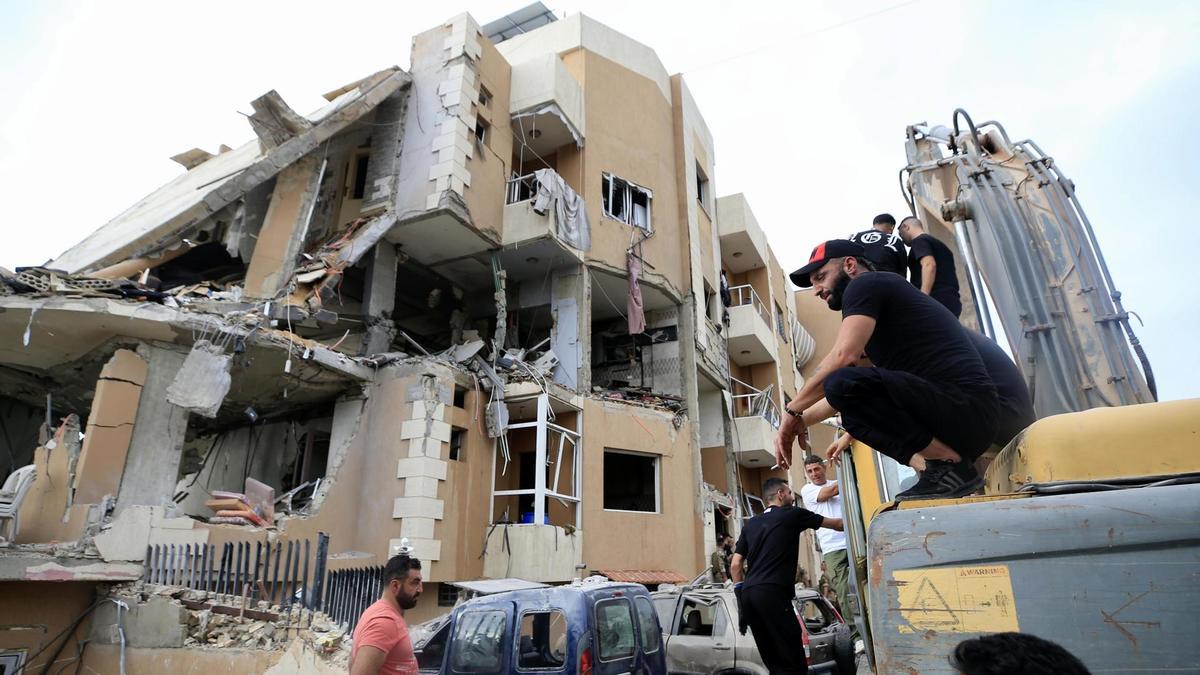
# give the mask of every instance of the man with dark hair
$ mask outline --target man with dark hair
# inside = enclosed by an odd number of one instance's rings
[[[995,342],[979,333],[964,327],[966,333],[978,352],[991,379],[996,387],[1000,408],[997,431],[993,444],[1004,447],[1023,430],[1036,421],[1036,416],[1027,385],[1020,371],[1012,360]]]
[[[866,258],[873,264],[876,270],[893,272],[903,277],[907,275],[908,257],[904,241],[893,231],[896,224],[895,218],[886,212],[875,217],[872,223],[872,229],[850,235],[849,240],[863,246]]]
[[[421,562],[406,551],[390,558],[384,570],[384,585],[380,599],[368,607],[360,617],[354,632],[350,671],[351,675],[370,675],[400,673],[407,675],[417,675],[418,667],[408,629],[403,617],[405,611],[415,606],[422,591]]]
[[[816,454],[807,456],[804,463],[805,474],[809,481],[800,489],[800,497],[805,508],[822,516],[841,519],[843,515],[838,481],[827,479],[825,463]],[[816,532],[819,541],[823,559],[831,576],[832,585],[839,598],[839,606],[847,607],[846,601],[849,591],[849,561],[846,538],[843,532],[827,529],[821,529]],[[860,639],[856,623],[852,617],[846,616],[847,621],[851,624],[852,639],[856,642]]]
[[[910,248],[907,264],[911,272],[910,277],[913,285],[942,304],[956,317],[960,316],[962,308],[959,292],[959,285],[956,273],[953,253],[944,243],[925,232],[920,219],[910,216],[902,220],[899,227],[899,235]]]
[[[950,665],[961,675],[1091,675],[1083,662],[1058,644],[1029,634],[1005,632],[964,640],[956,646],[949,658]]]
[[[787,482],[781,478],[773,477],[764,482],[762,498],[769,508],[747,522],[736,545],[731,567],[742,625],[750,627],[764,664],[771,673],[807,673],[807,667],[803,647],[803,634],[792,604],[795,594],[794,581],[799,559],[799,535],[806,529],[828,528],[842,530],[842,519],[823,517],[794,505],[795,498]],[[743,571],[749,559],[749,572]]]
[[[974,493],[984,482],[971,464],[996,438],[999,413],[998,393],[977,351],[960,324],[945,307],[895,275],[866,271],[858,260],[863,248],[846,240],[830,240],[815,247],[807,264],[790,277],[801,288],[812,286],[830,308],[843,314],[835,344],[788,406],[776,440],[776,460],[789,467],[794,439],[807,427],[840,412],[844,427],[852,436],[902,464],[909,465],[918,453],[928,466],[916,485],[897,496],[904,499],[957,497]],[[852,367],[865,352],[873,367]]]

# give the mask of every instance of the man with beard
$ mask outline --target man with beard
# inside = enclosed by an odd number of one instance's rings
[[[403,617],[405,610],[414,608],[422,591],[421,562],[403,552],[389,559],[384,572],[384,586],[380,599],[368,607],[360,617],[354,632],[350,671],[351,675],[371,675],[401,673],[407,675],[417,675],[418,667],[408,629]]]
[[[790,466],[793,442],[804,429],[839,412],[848,434],[901,463],[909,466],[917,454],[923,458],[927,467],[917,484],[897,496],[898,500],[959,497],[975,492],[984,482],[971,464],[996,438],[999,414],[997,391],[972,341],[949,310],[896,275],[870,271],[860,245],[844,240],[830,240],[815,247],[807,264],[790,277],[800,288],[814,287],[818,296],[844,315],[834,346],[788,406],[776,440],[775,455],[781,466]],[[852,367],[865,353],[872,367]]]

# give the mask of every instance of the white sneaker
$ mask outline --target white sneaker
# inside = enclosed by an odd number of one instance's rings
[[[854,646],[854,650],[855,654],[862,654],[865,650],[865,645],[861,639],[855,641]]]

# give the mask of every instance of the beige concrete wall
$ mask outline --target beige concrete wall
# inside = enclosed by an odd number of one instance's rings
[[[718,490],[730,494],[728,477],[726,466],[726,457],[727,449],[723,446],[701,449],[702,459],[703,480]]]
[[[58,659],[71,659],[76,655],[78,641],[87,638],[90,628],[90,617],[84,620],[74,632],[64,638],[60,638],[44,652],[32,659],[35,653],[45,648],[94,602],[96,584],[84,582],[0,582],[0,651],[15,650],[26,650],[25,674],[41,672],[57,648],[65,640],[65,645]]]
[[[698,572],[704,564],[700,514],[696,513],[692,457],[690,421],[677,430],[672,423],[672,415],[642,408],[587,399],[584,411],[584,512],[583,516],[584,562],[588,569],[659,569],[672,570],[689,577]],[[606,448],[630,450],[660,455],[660,513],[634,513],[603,510],[603,453]]]
[[[510,175],[514,141],[509,112],[511,73],[511,66],[486,38],[481,38],[481,55],[476,64],[478,79],[476,86],[483,85],[492,96],[489,105],[474,104],[476,117],[490,125],[483,146],[477,145],[465,164],[472,180],[463,195],[475,225],[479,229],[502,233],[506,181]]]
[[[593,52],[582,50],[565,54],[563,59],[568,71],[579,80],[584,89],[588,127],[581,168],[572,165],[570,158],[558,158],[564,176],[580,175],[584,177],[578,190],[585,198],[592,229],[592,248],[587,253],[587,262],[618,271],[625,270],[625,254],[636,228],[603,216],[602,174],[606,172],[652,190],[651,222],[655,235],[644,243],[644,259],[655,267],[644,275],[647,280],[664,284],[678,296],[691,286],[687,258],[680,255],[680,246],[687,243],[686,221],[679,212],[674,126],[671,101],[665,97],[655,82]]]
[[[272,651],[228,648],[222,649],[135,648],[126,647],[124,651],[125,671],[129,675],[150,675],[169,672],[175,675],[207,675],[213,673],[263,673],[277,663],[284,655],[283,650]],[[88,673],[120,673],[121,651],[120,644],[89,644],[81,672]]]

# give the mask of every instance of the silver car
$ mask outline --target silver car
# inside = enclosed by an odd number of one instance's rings
[[[717,584],[658,591],[650,595],[663,629],[668,672],[692,674],[730,673],[767,674],[751,631],[742,636],[738,630],[738,607],[732,587]],[[815,590],[798,586],[794,604],[806,633],[805,650],[810,673],[855,674],[855,660],[850,630],[830,604]]]

